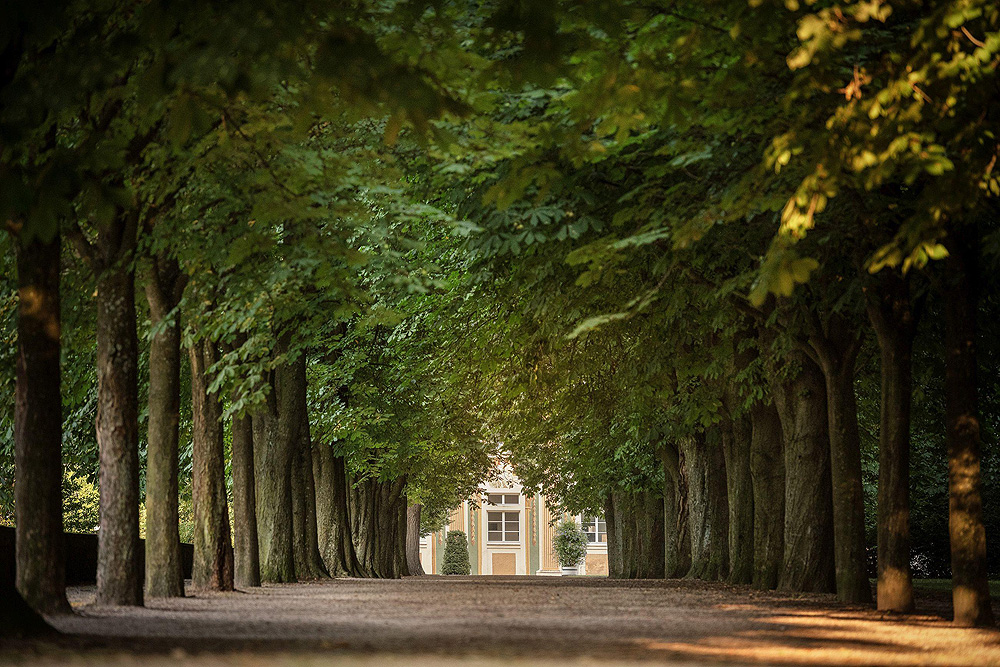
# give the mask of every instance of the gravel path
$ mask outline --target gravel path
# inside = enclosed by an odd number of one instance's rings
[[[609,664],[644,662],[748,664],[901,665],[1000,665],[1000,632],[954,628],[935,614],[887,618],[872,610],[839,605],[831,596],[764,593],[740,587],[689,581],[617,581],[594,578],[497,577],[426,577],[397,580],[341,580],[266,587],[244,592],[196,595],[183,599],[150,601],[146,608],[92,608],[93,588],[72,589],[71,596],[77,615],[52,619],[59,630],[70,635],[57,644],[7,647],[0,653],[0,662],[45,665],[66,663],[156,667],[163,665],[427,665],[478,664],[482,665]],[[917,599],[922,609],[940,613],[946,610],[947,596],[936,594]]]

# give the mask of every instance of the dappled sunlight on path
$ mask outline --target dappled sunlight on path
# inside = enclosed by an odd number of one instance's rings
[[[995,631],[954,628],[938,617],[909,616],[904,620],[880,619],[871,612],[836,612],[818,610],[758,616],[753,621],[754,628],[740,631],[728,636],[707,636],[694,641],[666,641],[641,638],[635,642],[647,651],[667,653],[671,655],[770,664],[863,665],[913,665],[1000,664],[1000,634]],[[750,609],[759,613],[759,608],[732,605],[726,608],[736,611]]]
[[[940,616],[922,615],[883,618],[877,611],[839,605],[832,596],[762,592],[746,588],[690,581],[616,581],[594,578],[492,577],[425,577],[391,581],[354,579],[263,587],[257,590],[153,601],[144,609],[101,609],[90,606],[92,589],[73,589],[71,597],[78,615],[55,620],[60,630],[70,634],[57,658],[44,652],[35,655],[36,664],[53,664],[80,650],[102,664],[134,665],[130,652],[142,652],[143,667],[177,663],[178,656],[196,665],[251,664],[330,664],[395,664],[385,656],[406,657],[400,664],[446,664],[454,658],[475,658],[476,664],[540,664],[544,660],[572,659],[576,664],[655,661],[671,663],[873,665],[941,664],[982,666],[1000,663],[1000,632],[954,628]],[[941,595],[918,601],[924,609],[941,607]]]

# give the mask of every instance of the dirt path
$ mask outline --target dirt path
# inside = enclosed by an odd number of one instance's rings
[[[249,592],[206,595],[167,601],[152,601],[143,609],[98,609],[89,606],[93,589],[73,589],[70,594],[78,615],[53,621],[69,637],[59,646],[10,646],[0,653],[0,661],[31,664],[174,665],[184,662],[200,665],[260,664],[323,665],[553,664],[568,661],[579,664],[603,664],[628,662],[901,665],[1000,665],[1000,632],[953,628],[938,615],[918,615],[884,620],[876,611],[838,605],[831,596],[764,593],[740,587],[682,581],[617,581],[585,578],[501,577],[423,577],[400,580],[343,580],[267,587]],[[943,612],[947,597],[934,595],[918,600],[923,608]]]

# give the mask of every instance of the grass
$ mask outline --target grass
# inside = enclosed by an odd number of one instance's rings
[[[914,579],[913,584],[916,589],[945,592],[950,592],[952,588],[951,579]],[[990,580],[989,587],[991,596],[995,598],[1000,598],[1000,580]]]

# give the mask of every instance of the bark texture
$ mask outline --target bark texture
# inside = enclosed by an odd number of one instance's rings
[[[176,262],[154,258],[145,291],[149,305],[152,328],[157,331],[150,340],[146,485],[145,594],[149,597],[179,597],[184,595],[184,587],[179,530],[178,489],[178,460],[181,348],[179,315],[174,312],[181,299],[185,281]]]
[[[618,520],[622,535],[622,551],[625,577],[634,579],[663,578],[665,567],[663,498],[659,491],[645,490],[641,492],[622,494],[617,503],[620,508]]]
[[[360,569],[354,547],[348,509],[346,463],[343,457],[335,456],[331,447],[326,445],[319,445],[313,449],[314,470],[317,502],[317,525],[321,554],[328,573],[332,576],[360,576]]]
[[[800,352],[792,352],[789,360],[801,368],[791,379],[780,378],[775,371],[771,372],[773,394],[781,423],[785,469],[785,519],[783,535],[784,548],[782,572],[777,585],[779,590],[818,592],[835,592],[833,552],[832,499],[830,471],[830,457],[825,380],[818,366]]]
[[[621,549],[621,535],[614,495],[611,491],[605,494],[604,512],[607,534],[607,542],[609,570],[609,578],[622,578],[623,568]]]
[[[664,473],[664,578],[680,578],[687,574],[691,566],[691,540],[688,529],[687,486],[684,474],[684,463],[679,448],[673,443],[665,443],[659,451]]]
[[[62,426],[60,383],[60,241],[58,235],[49,244],[36,239],[24,244],[15,238],[18,277],[17,344],[14,445],[15,449],[16,587],[21,595],[11,599],[16,605],[21,598],[40,613],[67,613],[70,609],[65,592],[65,555],[63,539],[61,430]],[[32,624],[26,622],[24,629],[29,630]]]
[[[292,582],[296,581],[292,536],[291,468],[298,424],[289,419],[291,412],[289,402],[292,392],[286,391],[290,370],[286,364],[275,371],[275,379],[266,404],[253,415],[253,433],[255,464],[256,497],[261,575],[262,582],[275,583]]]
[[[664,546],[664,524],[663,497],[659,490],[648,490],[640,492],[616,492],[612,493],[615,516],[613,520],[614,530],[608,529],[609,554],[613,541],[616,560],[615,578],[633,579],[663,578],[665,569]]]
[[[708,580],[722,580],[728,575],[728,508],[727,504],[725,467],[721,445],[717,438],[709,438],[704,433],[680,439],[685,463],[685,470],[688,487],[688,517],[691,542],[691,567],[686,577]]]
[[[754,508],[754,570],[752,584],[757,589],[773,589],[777,587],[783,564],[785,509],[785,466],[782,448],[782,432],[780,418],[772,401],[759,401],[751,409],[752,436],[750,450],[750,463],[753,482]]]
[[[754,501],[750,459],[752,431],[749,416],[739,414],[720,423],[722,431],[722,448],[724,453],[728,507],[728,537],[730,570],[727,581],[736,584],[748,584],[752,582],[754,570]],[[734,399],[728,401],[732,415],[736,411]]]
[[[644,520],[641,526],[642,534],[642,561],[644,568],[642,574],[644,578],[663,579],[665,575],[665,523],[663,495],[661,490],[653,489],[648,489],[643,493],[644,507]]]
[[[96,430],[99,452],[100,521],[96,604],[101,605],[143,605],[143,579],[140,565],[139,516],[138,402],[137,391],[138,356],[134,283],[134,274],[126,259],[119,259],[100,272],[98,279],[96,324],[98,395]],[[134,248],[134,230],[131,243]]]
[[[291,366],[283,391],[291,394],[286,404],[293,412],[287,419],[297,423],[294,436],[291,475],[293,514],[293,549],[296,575],[297,579],[315,579],[327,577],[327,571],[320,554],[318,541],[316,496],[307,397],[306,359],[303,353]]]
[[[370,577],[378,577],[374,565],[374,557],[372,545],[375,533],[374,518],[377,489],[377,482],[373,480],[355,481],[349,476],[349,514],[353,540],[361,576]]]
[[[831,463],[836,591],[840,601],[855,603],[872,602],[871,589],[868,579],[865,534],[864,499],[862,482],[860,441],[856,395],[854,388],[855,364],[862,340],[857,333],[857,323],[835,314],[822,328],[810,334],[810,344],[815,351],[825,378]]]
[[[411,576],[419,576],[425,574],[420,561],[420,525],[422,504],[412,504],[407,507],[406,522],[406,549],[407,567]]]
[[[221,407],[217,394],[209,392],[210,378],[207,371],[218,359],[215,344],[207,339],[194,342],[189,349],[191,372],[192,412],[192,492],[194,515],[194,560],[192,574],[192,584],[195,589],[227,591],[234,588],[234,567],[225,478],[225,458]]]
[[[395,550],[396,570],[402,576],[406,577],[410,576],[410,560],[407,556],[406,549],[406,535],[407,515],[411,504],[404,491],[401,501],[396,506],[396,541]]]
[[[912,396],[912,349],[916,326],[910,302],[908,281],[889,270],[883,270],[877,295],[870,292],[868,308],[869,318],[876,333],[880,352],[880,403],[879,470],[877,505],[878,559],[877,572],[877,606],[879,610],[907,613],[915,609],[910,561],[909,491],[910,431]]]
[[[261,585],[257,524],[252,421],[249,416],[232,418],[232,455],[231,463],[233,483],[234,549],[234,585],[239,588],[256,587]]]
[[[958,626],[995,626],[987,580],[986,537],[982,516],[981,485],[981,439],[978,409],[978,392],[976,358],[976,312],[977,308],[975,252],[962,233],[955,233],[949,244],[950,257],[946,260],[949,273],[945,296],[945,341],[946,363],[945,376],[947,444],[949,469],[949,527],[951,550],[954,620]]]
[[[405,528],[406,497],[404,493],[406,478],[401,477],[391,480],[365,479],[353,485],[349,506],[354,543],[362,576],[378,578],[398,578],[406,575],[405,535],[400,534]]]

